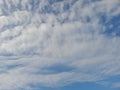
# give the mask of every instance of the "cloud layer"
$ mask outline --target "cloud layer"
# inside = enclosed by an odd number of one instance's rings
[[[49,87],[53,87],[64,86],[76,82],[92,82],[99,83],[106,82],[113,86],[118,87],[120,86],[119,83],[120,81],[112,82],[111,77],[120,76],[120,50],[119,52],[120,46],[120,26],[119,28],[120,20],[120,1],[118,0],[57,0],[21,0],[23,1],[17,0],[0,0],[0,89],[26,89],[33,89],[32,85],[35,85]]]

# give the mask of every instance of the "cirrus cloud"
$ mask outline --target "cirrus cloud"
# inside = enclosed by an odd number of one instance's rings
[[[119,20],[114,19],[116,23],[112,22],[113,19],[120,16],[120,0],[100,0],[96,1],[88,0],[90,1],[84,0],[39,0],[26,0],[22,1],[18,0],[1,0],[0,3],[0,89],[19,89],[23,88],[25,89],[29,88],[34,89],[29,85],[36,85],[48,87],[55,87],[62,86],[73,83],[78,82],[99,82],[104,81],[112,76],[120,75],[120,53],[119,48],[120,50],[119,24],[120,24]],[[112,86],[119,86],[117,84]]]

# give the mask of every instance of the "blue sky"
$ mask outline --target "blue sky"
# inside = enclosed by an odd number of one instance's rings
[[[120,0],[0,0],[0,90],[119,90],[120,88]]]
[[[74,84],[63,87],[59,88],[42,88],[42,90],[120,90],[118,89],[112,88],[101,85],[93,83],[74,83]]]

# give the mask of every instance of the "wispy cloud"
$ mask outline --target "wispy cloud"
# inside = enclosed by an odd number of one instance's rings
[[[25,0],[1,0],[0,3],[0,89],[12,89],[29,88],[33,88],[29,85],[35,85],[52,87],[63,86],[71,83],[78,82],[98,82],[104,81],[112,76],[120,75],[120,45],[119,28],[120,20],[115,20],[116,24],[112,20],[115,18],[120,19],[120,1],[118,0],[86,0]],[[117,86],[120,84],[116,84],[112,86]]]

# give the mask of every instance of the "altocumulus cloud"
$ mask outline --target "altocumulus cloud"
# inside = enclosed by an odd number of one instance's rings
[[[66,85],[77,82],[92,82],[102,84],[106,83],[105,82],[114,87],[120,87],[120,81],[112,82],[111,77],[119,76],[120,74],[120,26],[119,28],[120,22],[120,0],[0,0],[0,90],[10,90],[17,89],[15,90],[24,89],[35,89],[30,85],[35,85],[49,87],[58,87]]]

